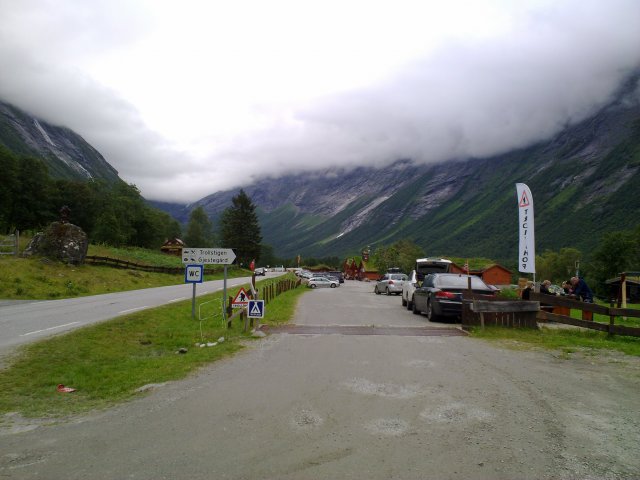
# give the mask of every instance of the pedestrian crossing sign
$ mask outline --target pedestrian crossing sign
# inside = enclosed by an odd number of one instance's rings
[[[232,308],[241,308],[246,307],[249,301],[249,297],[245,289],[241,287],[231,303]]]
[[[249,300],[248,305],[248,318],[264,318],[264,300]]]

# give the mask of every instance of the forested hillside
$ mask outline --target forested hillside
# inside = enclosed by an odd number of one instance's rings
[[[106,243],[114,246],[125,245],[158,248],[165,239],[180,235],[180,224],[167,214],[148,205],[135,186],[129,185],[122,181],[110,182],[103,180],[70,180],[50,177],[45,162],[36,158],[16,155],[0,144],[0,234],[21,230],[38,230],[50,222],[59,219],[62,206],[67,205],[71,211],[70,221],[84,229],[92,243]]]
[[[276,254],[284,257],[342,255],[356,253],[365,246],[388,245],[399,239],[413,240],[430,255],[481,256],[515,264],[518,234],[515,183],[522,182],[530,186],[535,200],[537,251],[575,246],[588,255],[607,231],[631,229],[640,223],[640,119],[640,82],[636,75],[624,85],[610,103],[585,121],[567,127],[554,137],[525,148],[490,158],[461,160],[423,166],[405,159],[382,169],[362,168],[351,170],[328,169],[324,172],[264,180],[244,188],[259,208],[264,242],[273,246]],[[187,207],[163,205],[183,221],[191,209],[202,205],[214,220],[236,191],[217,192]]]

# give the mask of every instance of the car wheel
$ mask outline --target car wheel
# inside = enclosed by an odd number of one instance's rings
[[[412,310],[413,308],[413,304],[414,304],[413,300],[411,301],[407,301],[407,305],[406,305],[408,310]]]
[[[330,286],[330,288],[336,288],[337,285],[335,283],[331,283]]]
[[[386,289],[386,295],[389,296],[391,295],[391,291],[390,293],[388,286]]]
[[[318,286],[315,284],[310,284],[311,289],[312,288],[316,288]]]
[[[402,297],[402,306],[407,306],[407,302],[408,304],[407,299],[406,301],[403,295]]]
[[[377,287],[377,285],[374,289],[375,294],[380,295],[380,293]]]
[[[434,321],[437,319],[437,315],[434,314],[433,310],[433,306],[431,301],[428,301],[427,306],[427,310],[426,314],[428,321]]]
[[[415,301],[415,299],[412,303],[412,310],[413,314],[418,315],[422,313],[417,309]]]

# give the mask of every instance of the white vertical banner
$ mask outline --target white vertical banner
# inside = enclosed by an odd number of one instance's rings
[[[528,185],[521,183],[516,184],[517,193],[519,216],[519,257],[518,259],[519,271],[525,273],[535,273],[535,245],[534,222],[534,207],[532,195]]]

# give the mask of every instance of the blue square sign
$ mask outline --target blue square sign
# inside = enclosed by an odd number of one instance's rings
[[[203,283],[203,273],[204,265],[187,265],[185,268],[185,283]]]
[[[264,318],[264,300],[249,300],[248,305],[248,318]]]

